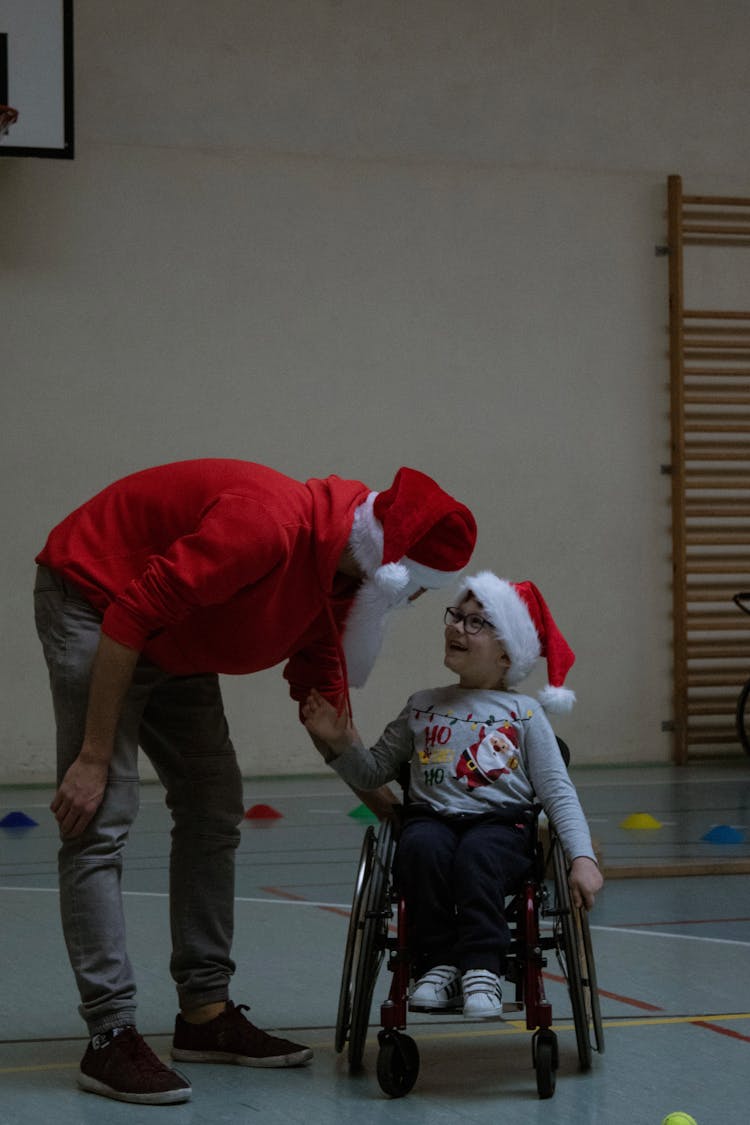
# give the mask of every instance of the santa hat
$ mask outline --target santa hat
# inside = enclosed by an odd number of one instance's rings
[[[349,542],[356,560],[368,576],[374,578],[378,586],[394,594],[415,584],[431,589],[450,585],[469,562],[476,540],[476,523],[470,510],[443,490],[432,478],[417,470],[404,467],[399,469],[390,488],[382,492],[372,492],[356,512]]]
[[[575,701],[575,694],[564,686],[565,677],[575,661],[575,656],[558,628],[542,595],[535,585],[528,581],[513,583],[500,578],[487,570],[463,581],[459,590],[460,599],[472,594],[484,609],[497,637],[503,644],[511,663],[505,679],[509,687],[516,685],[528,675],[540,657],[546,657],[548,684],[537,694],[545,710],[555,713],[570,711]]]
[[[433,479],[418,470],[402,467],[398,471],[390,488],[381,492],[371,492],[355,513],[349,544],[355,559],[366,576],[348,616],[343,641],[349,682],[354,686],[362,686],[369,675],[382,643],[387,614],[394,607],[406,604],[410,596],[422,588],[433,589],[450,585],[470,560],[476,540],[476,523],[470,510],[443,490]]]

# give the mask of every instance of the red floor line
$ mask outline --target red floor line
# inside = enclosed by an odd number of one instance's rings
[[[303,902],[308,901],[304,896],[297,895],[274,887],[262,887],[261,890],[265,893],[270,894],[290,900]],[[337,915],[348,918],[351,914],[351,910],[333,906],[324,906],[322,905],[317,907],[318,909],[336,914]]]
[[[660,1012],[665,1010],[662,1007],[627,997],[599,988],[597,991],[599,995],[647,1011]]]
[[[700,1020],[689,1021],[695,1026],[699,1027],[736,1039],[746,1042],[750,1042],[750,1036],[744,1035],[734,1030],[725,1028],[709,1022]]]
[[[597,995],[647,1011],[660,1012],[665,1010],[661,1007],[634,998],[626,997],[616,993],[599,988],[597,988]],[[542,977],[558,983],[567,983],[566,978],[560,975],[544,972]]]
[[[665,1011],[661,1007],[642,1001],[599,988],[597,990],[599,995],[642,1010],[656,1012]],[[261,887],[262,892],[295,901],[308,901],[305,897],[273,887]],[[350,917],[351,911],[342,908],[331,906],[319,906],[318,909],[346,917]],[[566,983],[566,977],[544,971],[543,976],[548,980],[560,983]],[[726,1034],[734,1035],[742,1039],[747,1038],[732,1032],[726,1032]],[[724,1030],[707,1024],[705,1026],[715,1030]],[[395,926],[391,925],[388,929],[395,933]],[[703,1026],[699,1021],[695,1021],[697,1026]]]
[[[302,896],[273,887],[261,887],[260,889],[265,893],[271,894],[291,900],[304,902],[309,900]],[[351,915],[351,909],[344,908],[333,906],[319,905],[317,909],[329,912],[348,919]],[[397,934],[397,927],[395,923],[389,923],[388,929],[389,933]]]

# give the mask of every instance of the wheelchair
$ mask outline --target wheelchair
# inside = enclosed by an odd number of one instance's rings
[[[746,754],[750,755],[750,679],[748,679],[741,688],[736,705],[736,730],[741,745]],[[745,614],[750,614],[750,591],[742,591],[734,595],[732,600]]]
[[[591,1069],[593,1052],[604,1053],[604,1041],[595,966],[587,911],[571,904],[564,853],[551,824],[547,833],[540,830],[540,807],[528,811],[533,830],[533,871],[506,903],[505,913],[512,936],[503,976],[514,988],[515,1000],[503,1008],[525,1013],[526,1028],[532,1032],[531,1051],[538,1095],[542,1100],[554,1095],[559,1058],[558,1038],[552,1027],[552,1009],[544,990],[543,970],[554,953],[567,984],[572,1010],[579,1065],[583,1071]],[[371,825],[365,831],[356,879],[341,978],[335,1038],[335,1050],[341,1054],[346,1046],[349,1069],[353,1073],[361,1070],[374,992],[384,958],[392,975],[388,996],[381,1006],[376,1073],[381,1090],[392,1098],[408,1095],[418,1078],[420,1059],[415,1039],[405,1033],[410,983],[415,974],[407,942],[407,907],[393,883],[392,866],[396,842],[391,822],[382,822],[377,829]],[[566,765],[570,757],[566,745],[558,738]]]

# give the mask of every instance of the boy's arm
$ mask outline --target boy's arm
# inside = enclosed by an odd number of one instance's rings
[[[554,733],[545,714],[538,708],[524,727],[524,741],[528,775],[535,792],[554,827],[563,847],[567,860],[571,863],[577,858],[587,857],[596,866],[596,858],[587,821],[577,793],[561,755]]]
[[[302,718],[315,746],[328,764],[352,747],[361,746],[361,740],[345,708],[339,712],[314,689],[301,706]],[[396,815],[395,810],[400,804],[397,796],[387,785],[371,790],[362,790],[349,786],[365,806],[381,819],[391,819]]]
[[[399,812],[402,808],[402,803],[394,792],[386,785],[374,790],[360,790],[350,785],[353,792],[367,808],[381,820],[395,820],[398,824]]]
[[[603,877],[597,863],[588,825],[580,800],[563,761],[554,733],[542,711],[535,713],[529,727],[526,742],[530,779],[535,790],[556,830],[570,865],[568,880],[573,906],[589,909],[593,907],[596,895],[603,885]]]
[[[571,891],[572,902],[575,907],[583,907],[588,910],[592,909],[596,895],[602,888],[604,880],[599,867],[595,861],[586,856],[578,856],[573,861],[568,876],[568,880]]]

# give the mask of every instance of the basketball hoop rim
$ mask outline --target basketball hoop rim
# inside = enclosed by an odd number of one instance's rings
[[[17,110],[13,106],[0,104],[0,130],[5,131],[17,121],[19,115]]]

